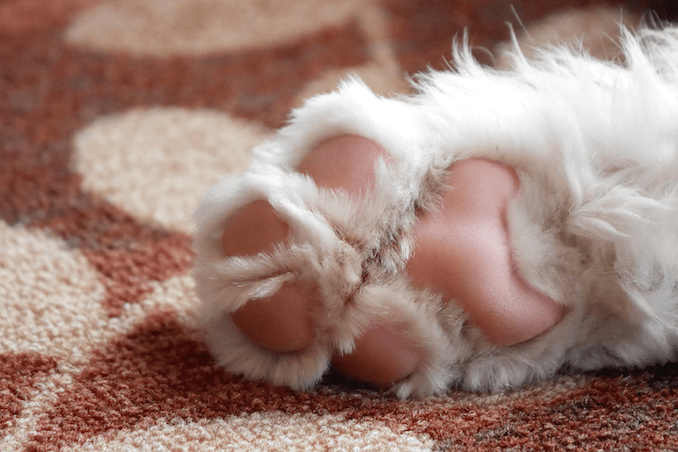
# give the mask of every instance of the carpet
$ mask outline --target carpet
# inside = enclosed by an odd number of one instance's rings
[[[355,72],[382,94],[407,92],[406,75],[431,67],[446,68],[453,39],[467,29],[478,59],[495,65],[491,51],[510,35],[506,22],[529,27],[566,8],[591,8],[611,2],[578,0],[544,2],[493,0],[246,0],[0,0],[0,451],[232,451],[651,450],[678,450],[678,364],[581,374],[564,371],[557,379],[499,394],[476,394],[453,389],[443,396],[404,401],[330,374],[315,390],[302,393],[240,378],[217,367],[206,349],[195,318],[196,299],[191,275],[191,215],[203,192],[223,174],[242,171],[250,150],[285,122],[290,110],[312,94],[330,90],[340,78]],[[631,16],[653,6],[664,19],[677,14],[662,2],[629,1],[624,5]]]

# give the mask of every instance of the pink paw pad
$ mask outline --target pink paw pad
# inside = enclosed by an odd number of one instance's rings
[[[311,298],[312,288],[289,282],[271,297],[251,301],[230,316],[236,326],[252,343],[265,349],[277,352],[292,352],[306,348],[312,340],[311,326],[307,314]],[[229,257],[238,256],[250,256],[273,251],[275,247],[284,243],[287,239],[289,228],[286,222],[279,218],[268,202],[261,200],[257,200],[240,209],[227,223],[222,236],[222,246],[224,254]]]

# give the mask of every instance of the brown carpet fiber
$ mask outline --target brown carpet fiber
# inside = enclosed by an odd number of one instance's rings
[[[480,59],[491,63],[488,51],[509,35],[505,21],[516,23],[516,14],[527,26],[564,7],[588,7],[605,1],[403,0],[0,0],[0,451],[102,451],[132,450],[175,451],[258,450],[270,451],[383,450],[678,450],[678,365],[580,375],[564,374],[557,379],[503,394],[474,394],[451,390],[446,396],[404,402],[330,375],[314,392],[302,393],[242,379],[215,366],[194,323],[196,300],[191,277],[190,215],[204,190],[224,173],[241,171],[249,150],[284,122],[289,110],[311,94],[327,90],[343,75],[357,72],[379,93],[406,92],[405,75],[431,66],[443,68],[454,38],[466,27]],[[627,2],[627,11],[643,11],[647,2]],[[657,2],[660,17],[670,17],[672,9]]]

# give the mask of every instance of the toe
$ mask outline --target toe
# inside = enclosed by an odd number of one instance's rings
[[[311,302],[316,296],[313,289],[305,284],[293,282],[284,284],[276,293],[269,297],[251,301],[231,315],[233,321],[242,334],[254,344],[269,351],[280,352],[293,352],[303,350],[311,344],[312,336],[312,326],[309,313]]]
[[[222,236],[222,245],[225,255],[229,257],[254,255],[263,252],[270,252],[274,250],[275,246],[286,240],[289,232],[289,226],[276,214],[274,208],[265,200],[256,200],[239,210],[228,220]]]
[[[307,154],[297,168],[300,173],[311,176],[318,186],[328,189],[340,190],[357,200],[371,189],[374,183],[376,162],[381,159],[388,163],[390,161],[390,157],[386,150],[379,144],[367,138],[355,135],[341,135],[323,141]]]
[[[354,351],[350,354],[335,356],[332,362],[333,366],[341,372],[348,376],[364,382],[373,384],[380,387],[388,387],[407,377],[415,371],[419,364],[419,351],[396,333],[394,327],[380,326],[375,326],[357,339]]]
[[[264,349],[276,352],[291,352],[304,349],[310,344],[312,336],[311,324],[308,311],[314,294],[310,285],[299,283],[286,283],[275,293],[267,298],[252,300],[231,315],[233,322],[243,335],[254,344]],[[271,252],[280,244],[286,241],[289,233],[289,227],[275,212],[271,205],[263,200],[257,200],[247,205],[234,214],[227,223],[222,236],[223,253],[227,256],[249,256],[264,252]]]

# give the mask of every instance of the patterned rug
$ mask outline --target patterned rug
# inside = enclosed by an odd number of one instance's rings
[[[356,72],[381,94],[407,92],[406,76],[427,67],[445,68],[453,40],[467,28],[479,59],[493,65],[492,50],[509,36],[508,22],[553,35],[547,17],[567,7],[591,8],[605,1],[429,0],[0,0],[0,451],[152,451],[507,450],[678,450],[678,365],[585,374],[564,373],[555,380],[501,394],[476,394],[453,390],[442,396],[405,402],[330,375],[314,391],[302,393],[242,379],[217,367],[205,347],[194,317],[197,302],[191,277],[191,214],[203,192],[223,174],[242,170],[250,149],[283,124],[290,110],[312,94],[331,89],[342,76]],[[627,19],[648,8],[648,2],[627,2]],[[658,1],[659,17],[671,17],[670,8]]]

